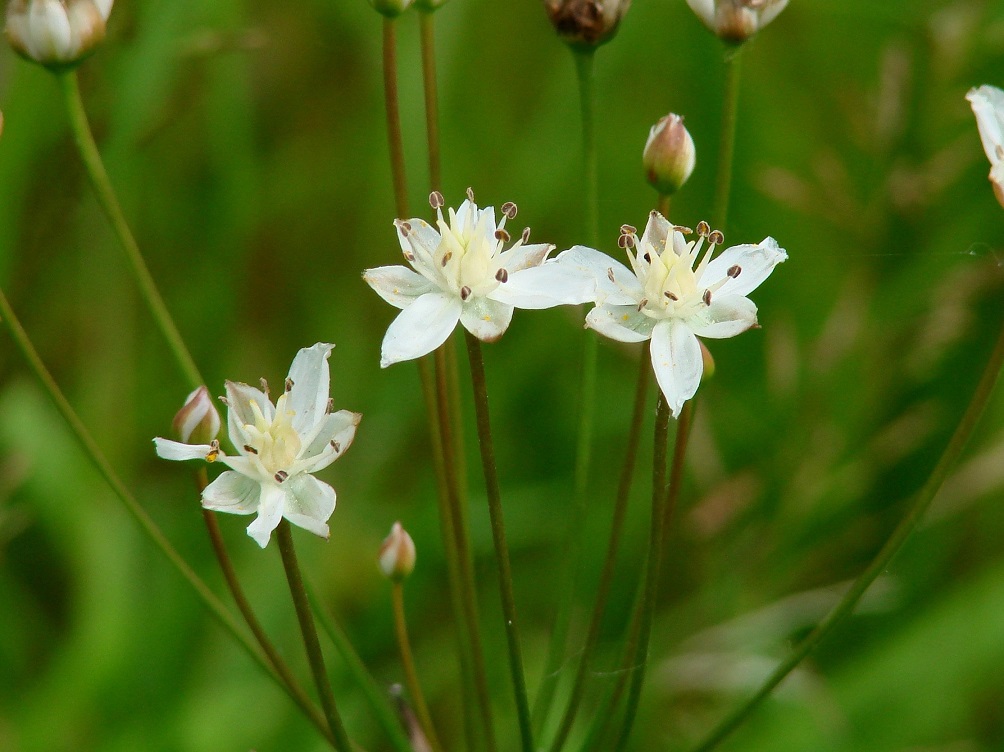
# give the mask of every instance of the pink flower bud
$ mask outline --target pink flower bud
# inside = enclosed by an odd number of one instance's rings
[[[392,581],[401,581],[411,574],[414,568],[416,560],[416,552],[415,545],[412,539],[399,522],[395,522],[390,533],[381,545],[378,560],[381,571]]]
[[[671,113],[661,119],[651,129],[643,153],[643,163],[648,181],[661,195],[672,195],[687,181],[695,166],[696,155],[694,143],[680,116]]]
[[[173,430],[182,443],[207,444],[216,438],[220,430],[221,422],[220,417],[206,386],[201,386],[189,394],[184,405],[176,415],[172,423]]]
[[[5,33],[12,47],[23,57],[55,70],[71,68],[88,56],[105,37],[106,24],[114,0],[11,0],[7,7]]]

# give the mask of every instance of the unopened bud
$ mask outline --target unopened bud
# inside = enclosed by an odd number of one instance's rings
[[[414,0],[370,0],[371,5],[380,13],[385,16],[391,18],[397,17],[406,11],[412,4]]]
[[[381,545],[378,560],[381,571],[392,581],[400,581],[410,575],[414,568],[416,559],[416,552],[415,545],[411,537],[399,522],[395,522],[390,533]]]
[[[12,47],[25,58],[56,70],[72,67],[88,56],[105,37],[106,25],[114,0],[10,0],[7,7],[5,33]]]
[[[710,351],[706,346],[703,341],[698,340],[701,349],[703,365],[703,370],[701,378],[702,383],[709,380],[714,376],[716,368],[715,361]]]
[[[220,417],[206,386],[200,386],[187,397],[184,405],[174,418],[172,425],[174,431],[181,442],[195,444],[208,444],[217,437],[221,426]]]
[[[724,41],[733,44],[741,44],[751,37],[768,24],[786,7],[788,0],[687,0],[690,7],[710,30]]]
[[[594,48],[608,41],[615,35],[621,20],[630,7],[631,0],[544,0],[545,9],[552,24],[562,40],[574,48],[585,49]]]
[[[643,163],[647,179],[652,186],[662,195],[672,195],[687,181],[695,166],[696,155],[694,143],[680,116],[671,113],[661,119],[651,129],[643,153]]]

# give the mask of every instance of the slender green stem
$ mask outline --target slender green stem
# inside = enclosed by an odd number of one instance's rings
[[[671,196],[668,194],[659,194],[659,197],[657,205],[657,209],[663,216],[668,218],[671,202]]]
[[[614,505],[610,536],[586,639],[573,683],[565,713],[551,747],[551,752],[558,752],[563,746],[572,727],[585,687],[585,681],[599,637],[602,620],[611,586],[632,484],[645,411],[651,367],[648,359],[643,353],[640,359],[631,423]]]
[[[408,198],[399,104],[397,72],[396,18],[383,17],[383,69],[386,117],[396,212],[399,218],[406,218],[408,214]]]
[[[411,743],[404,731],[394,710],[389,703],[386,692],[374,679],[353,647],[348,637],[317,597],[315,588],[306,583],[309,598],[315,616],[343,660],[348,670],[354,677],[376,716],[378,722],[388,736],[395,752],[414,752]]]
[[[844,618],[851,614],[862,596],[873,582],[888,566],[920,521],[958,459],[972,434],[990,398],[1004,362],[1004,328],[1003,328],[968,406],[944,451],[908,512],[870,563],[839,602],[815,628],[802,640],[750,698],[730,714],[699,744],[694,748],[694,752],[708,752],[730,735],[753,711]]]
[[[732,180],[741,73],[742,47],[728,50],[725,57],[726,77],[718,158],[718,167],[712,217],[717,229],[726,230]]]
[[[283,519],[276,530],[278,544],[288,584],[296,612],[309,663],[321,704],[335,740],[335,748],[342,752],[352,752],[352,746],[337,709],[325,667],[322,653],[307,595],[299,568],[290,526],[287,520]]]
[[[197,367],[159,292],[129,227],[103,163],[92,133],[83,104],[76,72],[71,71],[56,75],[61,87],[74,141],[78,149],[98,201],[125,253],[141,294],[191,388],[196,388],[204,383]]]
[[[433,12],[423,10],[418,13],[419,21],[426,120],[429,164],[429,177],[432,190],[441,190],[441,158],[438,117],[438,94],[436,70],[435,41],[435,25]]]
[[[330,741],[331,737],[326,723],[311,703],[304,704],[291,687],[280,678],[264,653],[247,635],[239,623],[168,540],[120,479],[46,368],[11,307],[4,293],[0,289],[0,321],[4,322],[17,348],[46,391],[87,456],[144,533],[191,586],[204,604],[226,631],[230,633],[246,652],[294,701]]]
[[[297,703],[302,708],[310,708],[317,716],[316,720],[323,727],[326,723],[299,683],[289,667],[265,632],[257,617],[240,584],[235,569],[226,549],[215,513],[202,508],[203,517],[213,550],[235,603],[262,650],[277,673],[289,689],[289,693],[297,698]],[[200,492],[207,486],[206,469],[199,468],[197,481]]]
[[[534,704],[533,715],[536,728],[541,730],[550,712],[566,651],[573,611],[574,600],[581,568],[583,525],[573,524],[569,529],[564,560],[566,564],[559,580],[567,584],[562,588],[542,678]],[[599,244],[599,199],[597,154],[594,119],[595,101],[593,69],[594,51],[574,49],[572,53],[576,68],[582,127],[582,151],[585,192],[586,240],[594,249]],[[594,420],[598,347],[597,337],[586,337],[583,348],[573,486],[573,511],[568,519],[581,520],[586,511],[586,499],[591,461]]]
[[[668,440],[669,407],[660,391],[658,402],[655,427],[653,467],[652,515],[647,563],[641,607],[640,629],[633,656],[630,685],[621,730],[615,747],[617,751],[624,749],[632,727],[648,660],[648,644],[657,593],[657,587],[662,558],[663,528],[668,496],[666,480],[666,460]],[[684,414],[678,424],[678,433],[685,436],[688,415]],[[681,442],[678,437],[676,450],[681,450]]]
[[[437,736],[427,704],[419,682],[410,644],[405,613],[402,582],[398,581],[392,583],[392,602],[396,637],[404,671],[406,685],[420,723],[427,740],[435,752],[441,752],[443,748]]]
[[[439,412],[436,388],[429,366],[430,356],[419,360],[419,368],[426,410],[437,484],[437,497],[440,525],[447,568],[452,611],[457,635],[458,657],[463,687],[462,704],[464,709],[476,694],[476,682],[474,674],[474,655],[464,609],[462,570],[454,531],[450,484],[445,466],[442,437],[439,427]],[[469,751],[477,750],[477,734],[474,721],[474,713],[463,711],[465,734]]]
[[[451,521],[460,572],[462,591],[461,603],[464,611],[464,620],[470,647],[470,657],[475,685],[475,692],[487,747],[494,752],[496,745],[490,698],[478,617],[477,596],[473,566],[473,559],[466,512],[459,490],[461,482],[457,475],[457,467],[449,460],[456,456],[448,381],[447,343],[436,350],[434,355],[435,363],[438,414],[443,454],[445,460]]]
[[[480,449],[498,570],[503,616],[505,623],[510,669],[515,698],[523,752],[535,752],[521,651],[516,610],[512,587],[512,576],[505,531],[500,489],[497,472],[491,430],[486,378],[480,341],[469,332],[465,331],[470,365]]]

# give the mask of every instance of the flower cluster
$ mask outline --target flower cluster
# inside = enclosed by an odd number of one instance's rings
[[[335,508],[336,494],[332,487],[314,478],[311,474],[326,468],[347,450],[352,441],[361,415],[345,410],[333,412],[329,392],[329,372],[328,361],[333,345],[319,343],[300,350],[294,359],[286,379],[283,392],[273,405],[265,381],[260,389],[238,382],[226,381],[228,436],[237,453],[228,456],[215,438],[206,443],[188,444],[162,438],[154,439],[158,455],[169,460],[202,459],[209,462],[221,462],[230,468],[208,485],[202,493],[202,504],[207,509],[238,514],[258,514],[246,530],[263,549],[282,518],[322,537],[328,537],[327,521]]]

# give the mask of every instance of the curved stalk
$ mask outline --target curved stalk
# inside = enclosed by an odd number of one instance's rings
[[[407,688],[423,731],[433,750],[437,752],[442,752],[442,746],[438,739],[426,701],[420,685],[412,654],[405,613],[402,582],[398,581],[392,583],[392,602],[395,626],[395,632],[404,671]]]
[[[1004,326],[968,406],[949,442],[906,516],[899,524],[868,566],[836,606],[795,648],[750,698],[730,714],[700,743],[693,748],[693,752],[707,752],[713,749],[736,729],[752,712],[844,618],[851,614],[865,592],[898,552],[920,521],[958,459],[972,434],[990,398],[1004,362]]]
[[[712,217],[716,227],[722,231],[726,229],[732,182],[739,95],[741,76],[741,57],[742,47],[728,52],[725,59],[726,77],[718,159],[718,167]]]

